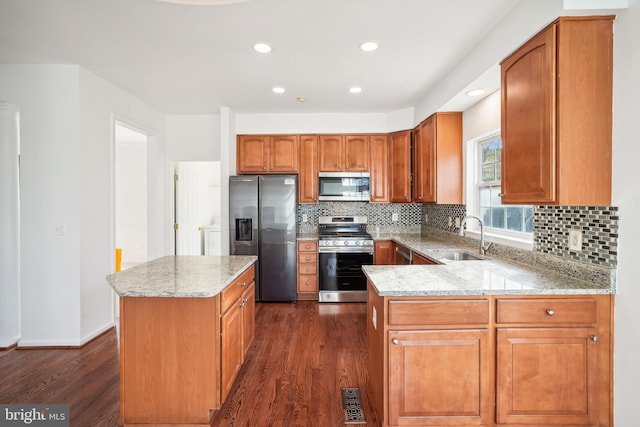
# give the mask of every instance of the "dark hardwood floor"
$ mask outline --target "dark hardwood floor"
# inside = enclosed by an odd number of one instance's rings
[[[292,427],[329,427],[345,425],[340,394],[340,387],[360,387],[363,407],[368,427],[376,424],[367,393],[366,304],[324,304],[302,301],[295,304],[256,304],[256,335],[242,369],[226,402],[212,420],[211,426]],[[0,352],[0,403],[67,403],[71,405],[71,427],[117,426],[119,418],[119,372],[116,335],[114,329],[80,349],[9,350]]]

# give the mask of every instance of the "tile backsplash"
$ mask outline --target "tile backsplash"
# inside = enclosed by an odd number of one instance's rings
[[[421,204],[371,204],[364,202],[326,202],[315,204],[298,204],[298,225],[300,233],[314,233],[318,231],[318,217],[323,216],[351,215],[358,216],[366,216],[368,220],[368,228],[370,232],[377,232],[421,233]],[[398,221],[392,221],[393,213],[398,214]],[[303,221],[304,215],[308,216],[307,221]]]
[[[617,267],[618,208],[613,206],[534,206],[534,239],[533,252],[544,254],[605,268],[613,268]],[[466,205],[402,204],[371,204],[364,202],[329,202],[316,204],[298,204],[298,224],[300,233],[316,233],[318,229],[318,216],[359,215],[368,216],[369,232],[427,233],[429,228],[454,233],[458,231],[454,221],[449,226],[449,218],[463,218],[466,214]],[[569,230],[578,230],[582,232],[582,251],[569,250]],[[394,213],[398,213],[398,221],[391,221]],[[307,221],[303,222],[303,215],[307,215]]]

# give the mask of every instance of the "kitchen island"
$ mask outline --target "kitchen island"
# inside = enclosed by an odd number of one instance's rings
[[[234,381],[253,336],[255,299],[255,256],[166,256],[106,277],[108,282],[120,297],[120,426],[155,425],[196,425],[207,426],[214,411],[219,409]]]
[[[613,289],[609,283],[591,282],[550,271],[491,257],[468,261],[456,261],[438,257],[443,254],[461,249],[442,242],[432,242],[423,237],[407,238],[392,238],[433,261],[434,265],[383,265],[362,267],[368,279],[367,327],[369,359],[369,385],[377,415],[383,426],[432,426],[587,425],[612,426],[612,349]]]

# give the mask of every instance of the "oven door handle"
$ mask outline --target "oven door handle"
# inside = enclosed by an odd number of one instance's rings
[[[340,253],[363,254],[367,254],[374,255],[374,248],[356,247],[347,247],[339,248],[333,247],[327,248],[319,247],[319,253]]]

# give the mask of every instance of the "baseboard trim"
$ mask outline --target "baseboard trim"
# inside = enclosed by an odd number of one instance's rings
[[[9,349],[16,347],[20,339],[21,335],[16,335],[16,336],[5,339],[7,340],[0,341],[0,351],[8,350]]]
[[[29,350],[52,349],[79,349],[105,334],[106,334],[116,326],[110,324],[93,332],[92,334],[84,338],[77,344],[73,343],[63,342],[59,343],[43,341],[18,341],[16,349],[19,350]]]

